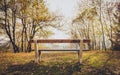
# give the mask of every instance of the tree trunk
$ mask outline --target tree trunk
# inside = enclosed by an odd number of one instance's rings
[[[12,29],[13,27],[12,31],[13,30],[11,35],[9,20],[7,24],[7,18],[8,20],[7,15],[7,7],[6,0],[4,0],[4,4],[5,8],[4,13],[5,11],[5,25],[4,26],[6,33],[8,36],[11,42],[13,47],[14,53],[19,52],[19,49],[15,43],[15,29],[16,21],[16,17],[15,12],[12,11],[12,22],[13,26]]]
[[[12,31],[13,37],[13,46],[15,54],[17,52],[19,52],[19,49],[17,45],[16,44],[16,37],[15,39],[16,35],[15,37],[16,33],[15,35],[16,28],[15,30],[16,26],[16,9],[13,9],[12,12],[12,21],[13,27],[12,25],[13,33]]]
[[[112,32],[113,32],[112,27],[112,22],[111,24],[112,21],[110,15],[110,11],[108,9],[108,5],[106,5],[107,9],[108,17],[109,17],[110,27],[110,35],[111,33],[110,39],[114,38],[113,37]],[[113,48],[113,42],[111,40],[111,48]]]
[[[102,6],[101,8],[102,1],[100,0],[100,24],[102,28],[103,40],[103,49],[107,50],[106,49],[105,38],[105,37],[103,25],[102,20],[102,9],[101,11]]]
[[[21,50],[23,53],[23,46],[24,48],[23,43],[23,34],[24,30],[22,28],[22,32],[21,36],[22,34],[21,43]]]
[[[90,39],[90,27],[89,24],[87,30],[88,30],[87,33],[87,39]],[[88,45],[89,50],[91,50],[91,44],[89,42]],[[90,41],[91,41],[92,40],[90,40]]]
[[[93,35],[93,50],[96,50],[96,39],[94,26],[92,21],[92,25]]]
[[[34,20],[33,18],[32,27],[32,28],[29,35],[30,35],[28,42],[28,44],[27,51],[30,52],[31,52],[31,45],[30,40],[32,40],[33,39],[36,32],[35,29],[36,29],[36,25],[34,24]]]

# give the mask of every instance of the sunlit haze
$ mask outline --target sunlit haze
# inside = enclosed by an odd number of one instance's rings
[[[56,15],[63,16],[65,20],[66,19],[68,20],[66,21],[71,21],[72,17],[74,17],[76,13],[76,9],[75,9],[77,4],[77,0],[46,0],[47,2],[49,11],[56,13],[58,14]],[[67,38],[70,36],[66,34],[62,31],[58,30],[52,30],[55,31],[55,35],[54,35],[49,38],[57,38],[55,39],[62,38]],[[68,24],[70,23],[66,23],[66,25]]]
[[[47,0],[48,4],[48,6],[49,10],[55,12],[64,16],[65,17],[73,17],[76,12],[74,11],[76,11],[75,8],[77,4],[76,5],[77,1],[78,0]]]

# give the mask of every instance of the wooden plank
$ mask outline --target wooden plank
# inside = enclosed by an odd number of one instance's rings
[[[79,49],[39,49],[39,51],[79,51]]]
[[[34,41],[35,53],[35,62],[38,63],[39,59],[39,53],[38,49],[37,40]]]
[[[83,39],[83,43],[90,43],[90,40],[88,39]]]
[[[82,63],[82,52],[84,48],[83,47],[83,41],[80,42],[80,47],[78,55],[78,61],[81,65]]]
[[[80,40],[78,39],[40,39],[42,40],[37,40],[37,43],[80,43]],[[85,39],[84,38],[83,43],[89,43],[91,41],[86,39]],[[31,40],[30,43],[34,43],[34,40]]]

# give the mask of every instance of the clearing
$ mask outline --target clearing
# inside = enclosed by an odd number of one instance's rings
[[[34,52],[28,53],[16,53],[4,52],[0,52],[0,75],[120,75],[120,52],[118,51],[110,52],[112,51],[106,51],[108,52],[102,51],[86,51],[84,52],[83,53],[83,65],[78,65],[77,61],[78,61],[77,53],[75,52],[58,52],[42,53],[42,62],[38,64],[34,63]]]

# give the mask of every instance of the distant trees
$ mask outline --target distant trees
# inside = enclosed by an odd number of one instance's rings
[[[97,43],[96,36],[95,32],[97,32],[96,28],[97,30],[97,26],[95,29],[95,27],[97,23],[95,25],[94,21],[95,23],[99,18],[96,16],[98,15],[97,11],[95,7],[90,7],[87,5],[83,5],[83,6],[80,4],[78,8],[79,8],[79,14],[78,12],[79,15],[72,21],[73,23],[72,27],[74,30],[75,27],[80,29],[76,29],[77,32],[75,33],[79,33],[78,32],[80,33],[76,35],[81,37],[79,37],[77,38],[84,39],[91,39],[91,45],[89,44],[88,43],[89,49],[93,49],[93,50],[97,48],[97,44],[96,41]],[[85,1],[84,4],[86,4]],[[83,8],[80,7],[82,6]]]
[[[92,0],[90,1],[86,0],[81,3],[80,2],[82,1],[79,1],[78,6],[78,14],[75,19],[73,19],[71,27],[71,35],[75,37],[73,38],[91,39],[91,44],[89,44],[89,48],[94,49],[92,50],[100,49],[107,50],[105,49],[110,48],[110,44],[111,44],[111,48],[113,48],[113,41],[110,40],[113,38],[113,34],[114,36],[118,27],[119,29],[119,18],[117,13],[118,13],[120,12],[114,10],[118,8],[119,8],[119,2],[114,3],[101,0],[95,1],[97,0]],[[117,24],[115,23],[117,20]],[[116,12],[116,16],[115,14]],[[114,38],[115,40],[115,37]],[[117,39],[118,41],[118,38]]]
[[[111,39],[111,41],[113,44],[113,49],[116,50],[120,50],[120,3],[115,5],[118,5],[115,7],[117,7],[114,14],[114,21],[113,21],[115,26],[113,36]]]

